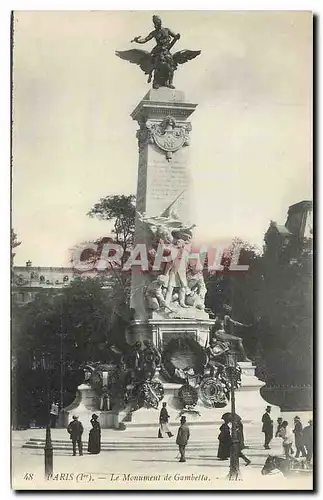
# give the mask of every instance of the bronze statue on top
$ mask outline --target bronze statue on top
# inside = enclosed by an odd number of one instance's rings
[[[153,15],[153,22],[155,29],[145,37],[136,36],[131,42],[143,44],[153,39],[156,41],[156,45],[150,53],[143,50],[135,49],[124,51],[116,51],[117,56],[132,63],[139,65],[142,70],[145,74],[149,75],[148,80],[150,84],[153,74],[153,88],[166,87],[174,89],[173,80],[174,72],[177,68],[178,64],[182,64],[194,58],[199,55],[202,51],[181,50],[172,55],[170,50],[180,37],[180,33],[176,34],[168,28],[162,27],[162,22],[159,16]]]

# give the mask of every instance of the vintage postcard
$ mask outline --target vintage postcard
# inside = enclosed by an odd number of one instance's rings
[[[312,245],[312,163],[313,13],[307,11],[47,11],[15,11],[12,15],[12,211],[11,244],[12,319],[11,345],[12,485],[13,490],[313,490],[313,416]]]

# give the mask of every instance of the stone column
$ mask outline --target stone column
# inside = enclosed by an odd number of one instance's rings
[[[147,216],[160,216],[174,200],[179,197],[174,206],[175,210],[181,221],[191,224],[190,213],[191,206],[190,199],[189,149],[189,134],[191,130],[191,124],[186,120],[194,111],[197,105],[186,102],[183,92],[166,88],[151,89],[131,114],[132,118],[138,122],[139,126],[137,134],[139,153],[137,195],[137,210],[141,213],[145,212]],[[151,279],[148,273],[135,266],[132,270],[132,283],[131,306],[135,311],[135,319],[143,321],[150,319],[144,305],[144,287]],[[135,231],[135,244],[142,243],[149,248],[150,242],[150,235],[147,229],[137,217]]]

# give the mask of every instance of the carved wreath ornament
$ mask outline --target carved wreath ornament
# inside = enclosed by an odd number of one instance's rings
[[[178,150],[183,146],[189,145],[189,133],[191,130],[191,123],[176,123],[174,117],[168,116],[159,124],[148,121],[140,125],[140,129],[138,130],[137,135],[139,146],[139,150],[148,143],[155,143],[162,151],[166,152],[166,158],[170,161],[172,154]]]

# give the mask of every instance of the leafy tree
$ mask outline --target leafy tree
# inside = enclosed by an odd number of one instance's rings
[[[133,245],[135,224],[135,195],[111,195],[103,198],[91,208],[87,215],[98,218],[102,220],[113,222],[113,228],[112,233],[114,242],[122,246],[125,254],[131,249]]]
[[[119,329],[119,337],[123,335],[126,327],[131,317],[130,304],[131,272],[123,270],[124,265],[128,258],[133,247],[134,240],[135,220],[135,195],[111,195],[103,198],[91,208],[87,215],[91,217],[95,217],[101,220],[114,222],[111,236],[101,238],[96,241],[97,247],[96,251],[85,251],[82,256],[83,260],[90,263],[97,269],[100,276],[105,276],[113,293],[113,305],[111,313],[113,319],[114,331]],[[104,258],[103,246],[110,243],[114,243],[119,245],[123,248],[123,253],[120,259],[120,265],[109,262],[101,271],[98,265],[100,259]]]
[[[248,286],[250,278],[250,271],[261,258],[259,249],[255,246],[238,238],[234,238],[226,251],[224,251],[221,263],[224,269],[217,271],[209,271],[205,268],[205,280],[208,291],[206,297],[206,309],[214,315],[222,312],[224,304],[230,304],[232,307],[234,319],[252,325],[250,328],[237,331],[236,334],[241,335],[244,339],[244,344],[248,352],[251,356],[255,354],[255,321],[252,304],[250,300]],[[238,262],[239,265],[249,266],[249,270],[240,271],[230,270],[233,255],[237,250],[240,252]]]
[[[254,270],[253,283],[258,284],[250,290],[250,298],[253,304],[254,313],[258,320],[258,362],[261,376],[270,385],[292,384],[311,385],[312,381],[312,361],[313,357],[312,344],[312,245],[311,240],[291,237],[287,243],[274,252],[266,246],[262,260],[258,264],[258,268]]]
[[[100,238],[94,242],[97,246],[96,250],[87,247],[87,243],[83,243],[78,246],[78,250],[85,248],[81,253],[81,261],[88,263],[92,269],[95,269],[98,276],[105,277],[110,284],[110,288],[114,290],[114,304],[112,312],[116,323],[124,328],[124,317],[127,324],[130,314],[130,300],[131,272],[123,270],[124,264],[127,260],[133,247],[135,224],[135,195],[111,195],[103,198],[91,208],[87,215],[91,217],[95,217],[101,220],[113,222],[113,228],[111,232],[111,236]],[[104,249],[106,245],[111,243],[116,244],[122,247],[123,253],[120,259],[120,264],[109,262],[103,262],[103,266],[99,265],[105,257]]]
[[[17,325],[12,341],[12,348],[16,359],[15,383],[18,388],[18,408],[20,416],[25,413],[25,418],[31,419],[33,413],[43,421],[49,402],[54,396],[59,398],[60,386],[60,369],[62,352],[64,363],[64,405],[69,404],[74,397],[77,385],[81,382],[80,367],[91,361],[108,362],[111,354],[109,347],[113,344],[123,347],[124,340],[121,328],[125,329],[129,317],[121,318],[114,313],[118,299],[115,288],[109,279],[108,285],[104,278],[77,277],[58,294],[43,292],[37,294],[34,300],[21,307],[16,319]]]
[[[29,351],[30,356],[36,355],[38,361],[44,353],[49,355],[52,363],[59,363],[61,335],[63,334],[67,362],[71,364],[81,364],[93,360],[100,360],[98,346],[103,343],[111,344],[121,339],[112,336],[115,318],[113,314],[116,300],[115,288],[101,278],[77,277],[65,288],[59,294],[55,294],[43,292],[38,294],[33,301],[26,304],[21,312],[20,318],[21,330],[25,333],[20,338],[14,339],[13,347],[18,356]]]
[[[12,359],[11,357],[12,369],[11,383],[12,385],[12,402],[14,410],[12,413],[12,419],[13,427],[16,428],[17,424],[17,396],[18,398],[17,392],[16,373],[17,361],[14,350],[12,348]],[[11,248],[11,254],[10,258],[11,270],[11,280],[13,279],[14,275],[13,269],[15,253],[13,250],[21,244],[21,243],[18,239],[17,235],[11,227],[11,242],[10,240]],[[12,303],[12,314],[11,331],[18,334],[19,330],[19,323],[17,322],[16,315],[18,312],[17,306],[13,300]]]
[[[283,243],[279,242],[274,248],[269,241],[265,246],[262,256],[253,246],[239,241],[243,248],[239,262],[250,266],[248,272],[230,272],[229,267],[232,246],[221,261],[225,270],[215,273],[208,273],[206,280],[208,288],[206,304],[214,312],[221,311],[222,305],[229,302],[232,306],[234,318],[252,326],[247,330],[235,332],[243,337],[246,349],[257,365],[257,375],[269,385],[311,384],[312,378],[312,247],[311,240],[291,237]]]
[[[11,227],[11,266],[13,266],[14,260],[15,255],[14,248],[18,247],[21,243],[18,239],[17,235]]]

